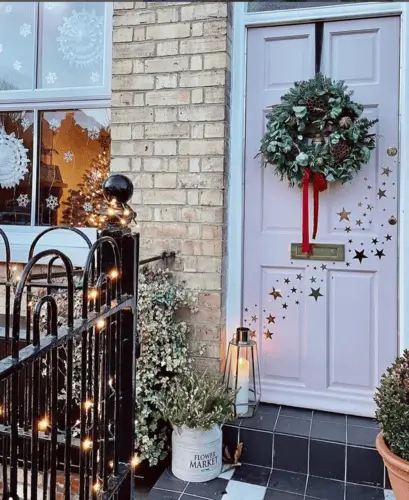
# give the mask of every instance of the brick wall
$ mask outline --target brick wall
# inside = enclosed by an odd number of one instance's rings
[[[117,2],[115,6],[113,39],[112,122],[112,170],[128,175],[133,181],[135,188],[132,203],[138,214],[138,224],[141,232],[144,255],[153,255],[165,250],[176,250],[178,257],[175,265],[182,278],[187,280],[189,286],[200,290],[199,303],[200,311],[191,320],[194,325],[192,348],[197,347],[197,340],[206,341],[206,354],[199,362],[203,365],[217,367],[223,347],[221,343],[223,324],[223,261],[225,234],[225,201],[227,172],[231,29],[231,6],[223,2],[202,3],[184,2]]]

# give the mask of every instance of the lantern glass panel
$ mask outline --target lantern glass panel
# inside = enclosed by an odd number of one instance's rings
[[[225,368],[224,377],[225,383],[228,388],[237,392],[234,411],[236,415],[242,418],[250,417],[254,416],[259,404],[261,396],[261,388],[257,344],[253,341],[242,343],[233,338],[229,345]]]

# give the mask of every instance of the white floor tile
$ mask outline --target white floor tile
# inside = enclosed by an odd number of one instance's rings
[[[385,500],[396,500],[396,498],[392,490],[386,490],[384,491],[385,495]]]
[[[237,468],[233,468],[229,470],[220,474],[219,477],[224,479],[229,480],[231,479],[236,469]]]
[[[223,500],[263,500],[266,492],[266,487],[245,483],[238,481],[230,480],[226,489],[227,493],[223,496]]]

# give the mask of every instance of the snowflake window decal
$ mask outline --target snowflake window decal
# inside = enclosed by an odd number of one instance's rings
[[[5,13],[7,13],[8,14],[12,12],[12,8],[13,8],[12,4],[9,4],[5,5],[5,9],[4,7]]]
[[[0,53],[3,52],[3,44],[0,44]]]
[[[58,78],[55,72],[49,72],[45,77],[47,84],[54,84],[57,80]]]
[[[28,36],[32,33],[31,29],[31,25],[27,24],[29,23],[24,23],[24,24],[20,26],[20,35],[26,38]]]
[[[68,61],[70,65],[75,65],[76,67],[83,68],[93,66],[102,61],[104,44],[103,35],[104,17],[96,15],[95,10],[90,12],[84,9],[81,12],[73,11],[70,17],[64,17],[62,26],[58,27],[60,35],[57,39],[59,46],[58,50],[63,54],[63,59]]]
[[[74,158],[74,153],[72,151],[68,151],[64,153],[64,158],[65,162],[72,162]]]
[[[87,202],[83,206],[84,211],[90,213],[88,212],[92,212],[93,209],[92,204]]]
[[[28,171],[28,164],[30,161],[27,156],[28,149],[23,146],[23,140],[16,138],[14,132],[8,135],[2,127],[0,130],[0,187],[8,189],[17,186],[27,173]]]
[[[25,131],[29,128],[31,124],[29,119],[27,118],[29,117],[24,116],[21,120],[21,126],[22,126],[24,131]]]
[[[50,119],[48,123],[49,123],[49,127],[52,131],[56,131],[60,126],[60,122],[54,118]]]
[[[93,126],[88,129],[88,136],[91,140],[95,140],[99,137],[100,133],[100,131],[98,127],[97,126]]]
[[[16,60],[13,64],[13,66],[16,71],[20,71],[22,67],[22,63],[20,61]]]
[[[59,203],[58,198],[52,195],[48,195],[50,196],[45,200],[46,202],[46,206],[51,210],[53,210],[59,207]]]
[[[27,194],[20,194],[16,200],[18,204],[18,206],[23,207],[25,208],[30,202],[30,201]]]
[[[98,72],[92,72],[91,76],[90,77],[91,82],[95,84],[96,82],[97,84],[100,80],[100,73]]]
[[[50,10],[52,10],[54,8],[55,4],[55,2],[45,2],[45,9]]]

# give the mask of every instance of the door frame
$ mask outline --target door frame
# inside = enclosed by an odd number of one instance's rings
[[[233,7],[232,85],[231,96],[229,173],[227,219],[227,270],[226,313],[226,346],[236,328],[242,325],[242,293],[244,273],[243,245],[244,239],[244,182],[245,136],[246,76],[247,42],[247,32],[249,28],[305,23],[323,20],[331,21],[397,15],[401,18],[400,57],[399,142],[400,166],[399,170],[398,205],[399,234],[398,243],[398,347],[400,352],[409,347],[409,308],[405,308],[405,303],[409,303],[409,168],[403,170],[402,165],[409,165],[409,3],[404,2],[388,3],[377,2],[274,11],[250,13],[246,12],[247,2],[234,2]]]

